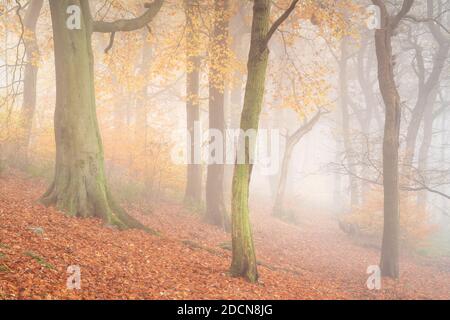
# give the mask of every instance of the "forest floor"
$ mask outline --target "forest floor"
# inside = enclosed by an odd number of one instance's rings
[[[290,225],[274,219],[264,212],[253,215],[253,227],[259,267],[260,280],[259,284],[251,284],[241,279],[231,277],[228,272],[230,262],[229,235],[213,227],[203,224],[200,218],[177,205],[163,204],[148,214],[139,209],[127,208],[130,212],[148,226],[159,231],[162,236],[153,236],[137,230],[121,231],[106,227],[97,219],[78,219],[65,216],[54,209],[41,206],[35,202],[45,189],[44,183],[16,174],[0,176],[0,299],[450,299],[450,257],[437,259],[403,256],[401,260],[401,281],[383,279],[381,290],[369,291],[366,286],[367,266],[378,264],[379,254],[378,249],[358,245],[338,228],[337,223],[327,215],[319,212],[312,215],[299,226]],[[81,290],[68,290],[66,284],[69,265],[79,265],[81,270]]]

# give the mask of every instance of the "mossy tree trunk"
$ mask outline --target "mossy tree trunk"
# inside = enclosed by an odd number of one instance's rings
[[[383,176],[384,198],[384,222],[380,268],[383,276],[395,278],[399,278],[399,238],[400,234],[399,189],[399,141],[401,114],[400,99],[394,75],[394,70],[392,46],[392,37],[400,22],[410,10],[413,4],[414,0],[404,0],[401,11],[395,16],[390,16],[383,1],[379,0],[373,0],[373,3],[381,8],[381,24],[382,28],[376,31],[375,36],[376,51],[378,63],[378,77],[380,89],[385,105],[385,124],[383,146]]]
[[[287,18],[294,9],[298,1],[294,0],[286,11],[270,26],[271,0],[254,0],[250,49],[247,67],[248,71],[243,110],[241,116],[240,128],[245,132],[252,129],[258,131],[259,120],[265,88],[266,74],[269,56],[268,43],[277,29]],[[250,190],[249,189],[253,165],[250,161],[250,155],[254,153],[255,146],[253,140],[246,137],[240,137],[238,148],[238,154],[245,154],[245,163],[237,163],[235,166],[232,185],[232,255],[231,274],[235,276],[241,276],[252,282],[256,282],[258,278],[257,265],[254,247],[250,220],[248,203]]]
[[[80,217],[98,217],[107,223],[124,229],[129,227],[147,229],[118,206],[112,198],[105,175],[103,150],[96,113],[93,59],[91,36],[93,31],[104,32],[111,32],[132,30],[148,23],[159,10],[162,2],[158,3],[159,8],[149,8],[145,14],[139,18],[114,22],[96,22],[92,20],[88,1],[50,0],[50,6],[53,30],[55,57],[56,83],[56,103],[54,120],[55,124],[56,158],[54,179],[51,185],[41,200],[45,205],[54,205],[59,209],[70,215]],[[78,5],[81,10],[81,29],[70,30],[65,23],[68,17],[66,12],[69,5]],[[153,10],[157,12],[148,13]]]
[[[232,184],[232,257],[231,274],[239,276],[243,276],[252,282],[256,282],[258,278],[257,265],[253,242],[248,203],[250,178],[251,178],[252,165],[249,160],[250,154],[255,147],[254,145],[250,145],[250,139],[241,140],[237,150],[241,153],[244,148],[246,164],[236,164]],[[254,0],[253,18],[250,50],[247,69],[248,69],[248,77],[245,91],[244,104],[242,113],[240,126],[242,130],[258,129],[259,117],[261,110],[265,87],[265,82],[269,53],[268,48],[263,44],[269,28],[270,10],[270,0]]]
[[[229,15],[228,0],[216,0],[214,6],[214,30],[212,36],[210,48],[209,85],[209,129],[221,133],[222,137],[225,137],[225,84],[225,73],[227,54]],[[214,152],[220,152],[223,156],[220,163],[213,163],[208,165],[206,188],[206,221],[211,224],[222,228],[229,231],[230,223],[226,210],[224,200],[224,182],[226,141],[222,141],[222,150],[214,150]],[[218,138],[214,136],[212,139]]]

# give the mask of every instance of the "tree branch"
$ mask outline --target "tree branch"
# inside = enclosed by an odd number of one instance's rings
[[[93,22],[93,32],[108,33],[124,31],[133,31],[144,27],[153,20],[161,8],[165,0],[155,0],[154,2],[148,3],[144,5],[147,10],[144,14],[136,18],[132,19],[120,19],[112,22],[96,21]]]
[[[111,32],[110,39],[108,46],[105,48],[104,52],[106,55],[113,46],[115,37],[115,32]]]
[[[314,116],[311,120],[309,120],[306,124],[302,126],[295,132],[290,136],[289,135],[288,140],[292,141],[295,145],[299,142],[301,138],[311,131],[319,120],[320,120],[321,116],[327,113],[329,113],[325,111],[319,110]]]
[[[390,24],[391,29],[394,30],[397,28],[400,22],[408,13],[411,9],[414,2],[414,0],[404,0],[403,3],[402,7],[398,14],[392,18],[392,20]]]
[[[264,41],[264,44],[263,48],[266,48],[270,40],[274,34],[280,26],[289,16],[292,13],[296,6],[299,1],[300,0],[293,0],[290,5],[288,9],[275,21],[269,30]]]

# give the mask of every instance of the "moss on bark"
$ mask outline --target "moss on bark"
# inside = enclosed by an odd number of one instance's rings
[[[231,273],[236,276],[243,276],[251,282],[256,282],[258,278],[257,266],[251,228],[248,203],[250,182],[252,170],[252,165],[250,162],[250,156],[253,152],[255,147],[254,143],[247,138],[241,139],[237,150],[240,152],[245,151],[246,164],[236,164],[233,178],[232,189],[232,258]],[[241,117],[241,128],[244,132],[250,129],[258,130],[259,118],[261,110],[265,87],[265,83],[269,52],[267,48],[267,36],[269,28],[270,14],[270,0],[254,0],[253,17],[251,41],[248,64],[248,76],[245,93],[243,110]]]

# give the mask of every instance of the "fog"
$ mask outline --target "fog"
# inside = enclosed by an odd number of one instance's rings
[[[209,1],[155,1],[144,7],[143,1],[2,1],[0,5],[0,182],[3,190],[17,190],[17,195],[32,201],[32,206],[52,207],[71,217],[99,219],[103,225],[115,230],[140,229],[191,242],[208,243],[200,234],[217,231],[230,247],[230,274],[253,283],[270,277],[257,271],[260,259],[276,264],[270,271],[308,267],[308,257],[302,265],[297,248],[312,250],[325,260],[317,262],[318,275],[335,262],[331,251],[359,255],[358,276],[365,280],[367,266],[376,265],[383,277],[408,281],[408,270],[412,270],[426,280],[432,272],[449,276],[450,235],[450,0],[362,1]],[[377,296],[361,282],[362,298],[417,298],[406,289],[393,297],[388,289]],[[439,289],[429,280],[423,282],[423,297],[440,298],[450,282]],[[32,197],[16,185],[33,180]],[[187,240],[190,228],[199,232]],[[354,272],[338,266],[343,274]],[[305,298],[291,291],[289,297]],[[12,201],[4,191],[4,202]]]

